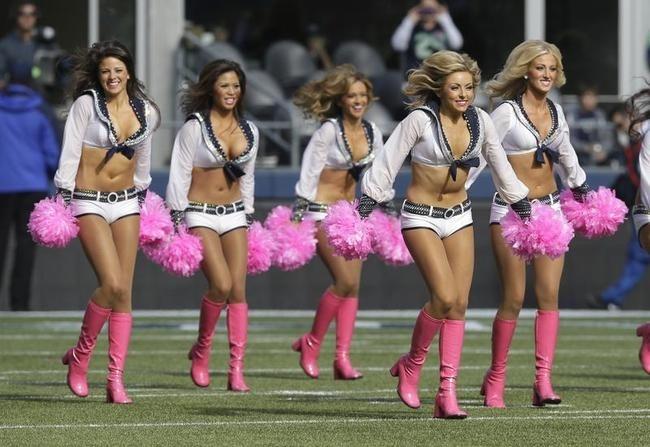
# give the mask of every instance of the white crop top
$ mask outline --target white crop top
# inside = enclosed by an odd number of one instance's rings
[[[367,121],[362,122],[368,143],[369,152],[358,161],[353,161],[351,149],[343,129],[343,124],[341,120],[332,118],[324,121],[311,138],[304,152],[301,166],[300,177],[295,187],[296,195],[311,201],[315,200],[321,171],[325,168],[345,170],[349,170],[352,176],[358,181],[364,170],[372,163],[376,155],[383,149],[383,140],[381,132],[374,123]]]
[[[639,200],[641,204],[645,205],[646,208],[650,208],[650,120],[642,121],[638,131],[642,137],[642,141],[639,156],[640,188],[639,186]]]
[[[259,133],[257,128],[252,122],[245,120],[240,120],[239,125],[247,142],[247,148],[234,159],[229,160],[220,143],[214,134],[208,114],[194,113],[188,119],[178,132],[175,139],[172,154],[169,177],[166,193],[166,200],[172,210],[184,210],[188,204],[188,194],[192,179],[191,175],[193,167],[208,168],[223,168],[227,176],[240,183],[240,190],[246,213],[254,213],[254,173],[255,161],[258,149]]]
[[[551,160],[561,168],[559,172],[565,185],[571,188],[581,186],[586,180],[586,174],[579,164],[577,156],[569,138],[569,129],[562,108],[549,99],[547,101],[552,120],[552,125],[548,135],[543,140],[538,131],[528,117],[523,107],[520,95],[517,99],[505,101],[492,112],[491,116],[504,149],[508,155],[514,155],[532,152],[536,152],[535,157],[538,163],[545,163],[544,152],[548,155]]]
[[[464,115],[470,134],[470,143],[462,156],[456,159],[453,154],[444,134],[440,121],[437,103],[432,104],[416,109],[398,124],[386,143],[384,148],[364,177],[361,186],[362,192],[378,202],[383,202],[388,194],[398,172],[408,154],[411,154],[412,162],[435,167],[449,167],[451,176],[455,180],[457,168],[470,168],[470,174],[466,183],[466,188],[470,187],[475,177],[472,173],[477,172],[487,164],[491,166],[493,179],[497,190],[507,203],[513,203],[525,198],[529,190],[516,176],[508,161],[499,141],[498,135],[488,114],[479,108],[470,106]]]
[[[151,182],[150,170],[151,150],[151,136],[158,124],[160,119],[156,110],[148,101],[138,98],[129,98],[130,103],[140,124],[140,128],[123,142],[118,142],[117,134],[109,115],[104,94],[95,90],[87,90],[84,94],[76,99],[71,106],[66,122],[64,132],[62,150],[57,171],[54,178],[54,184],[59,188],[74,190],[76,177],[83,146],[88,146],[107,150],[106,161],[118,153],[130,159],[135,157],[136,165],[134,177],[134,184],[137,190],[146,190]]]

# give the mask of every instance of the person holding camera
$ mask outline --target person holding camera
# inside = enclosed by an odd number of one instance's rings
[[[421,0],[419,4],[410,9],[408,13],[393,34],[391,41],[393,49],[404,54],[404,72],[419,67],[422,61],[434,53],[441,50],[459,50],[463,44],[463,37],[451,18],[447,6],[436,0]]]

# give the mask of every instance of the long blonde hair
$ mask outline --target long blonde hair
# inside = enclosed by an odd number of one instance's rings
[[[511,51],[502,70],[491,80],[486,84],[485,89],[487,95],[491,98],[499,97],[506,100],[515,98],[526,90],[526,80],[524,77],[528,71],[529,66],[534,59],[545,54],[550,54],[555,57],[557,64],[557,74],[554,85],[556,87],[560,87],[566,83],[566,79],[563,68],[561,52],[556,45],[540,40],[528,40],[521,43]]]
[[[438,100],[440,92],[443,86],[445,78],[452,73],[461,72],[469,72],[472,76],[473,85],[476,87],[480,84],[481,72],[476,61],[466,54],[460,54],[453,51],[446,50],[437,52],[427,58],[421,63],[420,67],[409,72],[407,85],[404,89],[404,93],[411,98],[407,104],[410,109],[420,107],[432,100]]]
[[[353,84],[358,81],[362,82],[366,87],[368,95],[368,103],[375,100],[372,84],[366,76],[360,72],[351,64],[344,64],[335,67],[328,72],[323,79],[310,82],[300,88],[294,95],[293,102],[307,114],[318,120],[322,120],[339,116],[342,112],[339,102]]]

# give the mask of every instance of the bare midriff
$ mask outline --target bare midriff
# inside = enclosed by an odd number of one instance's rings
[[[415,162],[411,163],[411,182],[406,193],[406,198],[411,202],[440,207],[451,207],[463,202],[467,197],[467,193],[465,188],[468,172],[467,168],[458,168],[456,180],[451,179],[449,166],[429,166]]]
[[[321,171],[315,201],[319,203],[330,204],[342,200],[352,201],[355,197],[356,187],[356,182],[347,170],[326,168]]]
[[[518,179],[528,187],[529,191],[528,198],[533,199],[545,196],[557,190],[557,187],[553,173],[553,164],[546,154],[544,154],[545,160],[544,164],[537,163],[535,159],[535,151],[514,155],[508,155],[508,159]]]
[[[214,204],[227,204],[235,202],[241,199],[241,195],[239,182],[229,180],[223,168],[205,168],[195,167],[192,171],[192,179],[188,195],[189,201]]]
[[[104,164],[104,161],[107,151],[106,149],[87,146],[83,146],[75,181],[75,187],[79,189],[85,189],[108,192],[125,190],[134,186],[134,176],[136,163],[134,157],[130,160],[123,155],[119,153],[114,154],[108,162]]]

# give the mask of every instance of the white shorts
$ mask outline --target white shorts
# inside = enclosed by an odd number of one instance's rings
[[[495,193],[492,201],[490,213],[490,225],[495,224],[499,224],[501,220],[509,210],[508,204],[500,197],[498,193]],[[531,202],[537,201],[550,206],[555,210],[561,212],[561,206],[559,198],[559,192],[556,191],[548,195],[536,199],[532,199]]]
[[[191,202],[185,210],[185,221],[188,228],[193,228],[202,227],[211,229],[221,236],[233,230],[240,228],[247,228],[246,215],[244,209],[244,205],[242,201],[238,201],[231,204],[223,205],[218,205],[203,203]]]
[[[646,208],[643,204],[638,204],[633,206],[632,211],[632,215],[635,228],[638,236],[640,236],[640,232],[642,228],[646,225],[650,223],[650,209]]]
[[[116,192],[101,192],[76,189],[73,194],[70,204],[74,217],[81,217],[87,215],[97,215],[103,218],[109,225],[124,217],[136,215],[140,215],[140,208],[136,192],[134,188],[128,190]]]
[[[468,198],[466,201],[451,208],[440,208],[422,204],[418,204],[405,200],[402,206],[401,215],[400,219],[402,231],[420,228],[424,228],[432,230],[442,239],[450,236],[462,229],[473,225],[471,209],[471,202]]]

